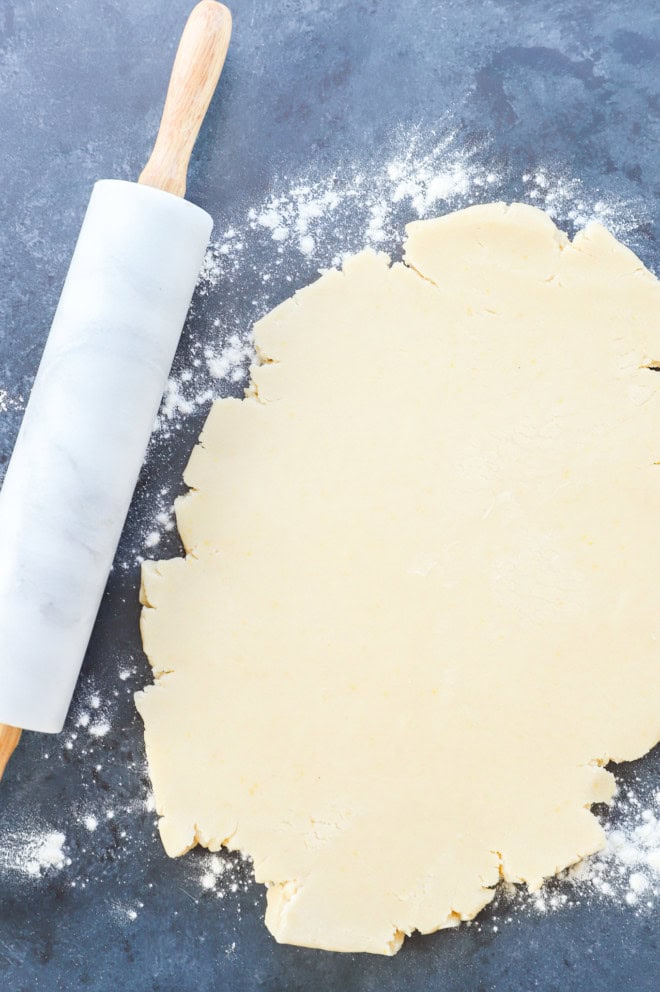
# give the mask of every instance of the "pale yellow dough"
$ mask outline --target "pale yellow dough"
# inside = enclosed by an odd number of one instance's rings
[[[177,503],[177,521],[188,556],[144,566],[142,631],[157,682],[138,696],[163,843],[173,857],[195,844],[240,849],[252,856],[257,880],[268,885],[267,926],[279,941],[343,951],[395,952],[411,931],[429,932],[473,917],[492,898],[499,876],[532,886],[602,846],[603,833],[589,805],[610,798],[615,781],[603,764],[640,757],[660,735],[660,374],[645,367],[660,363],[660,286],[638,259],[600,226],[592,224],[571,243],[541,211],[522,205],[490,204],[409,226],[405,266],[366,250],[287,301],[258,323],[255,331],[260,359],[248,399],[216,402],[184,476],[192,492]]]

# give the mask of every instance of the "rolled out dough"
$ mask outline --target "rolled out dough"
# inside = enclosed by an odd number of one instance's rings
[[[641,756],[660,736],[660,374],[647,368],[660,361],[660,287],[638,259],[597,224],[569,241],[542,212],[527,206],[492,204],[409,225],[405,265],[365,250],[261,319],[254,330],[260,358],[247,399],[216,402],[184,475],[191,492],[177,503],[177,522],[188,556],[144,565],[142,632],[157,681],[138,696],[163,843],[177,857],[195,844],[240,849],[253,857],[256,879],[268,886],[267,926],[279,941],[343,951],[396,952],[407,933],[428,932],[471,918],[492,899],[499,877],[533,886],[602,846],[603,834],[589,804],[611,798],[614,780],[604,764]]]

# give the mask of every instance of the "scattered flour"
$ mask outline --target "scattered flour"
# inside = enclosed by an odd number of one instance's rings
[[[104,719],[92,723],[89,727],[89,734],[94,737],[104,737],[109,733],[111,726],[108,720]]]
[[[253,873],[251,859],[237,852],[222,851],[218,854],[209,854],[197,852],[196,857],[191,860],[191,881],[198,884],[201,894],[212,895],[216,898],[221,900],[238,893],[248,893],[253,883]]]
[[[6,389],[0,387],[0,414],[10,411],[20,411],[24,409],[25,405],[24,397],[20,394],[15,397],[11,396]]]
[[[0,875],[5,872],[19,874],[28,879],[37,880],[61,871],[72,863],[65,851],[66,835],[60,831],[48,828],[30,831],[26,830],[4,837],[0,852]]]
[[[74,715],[75,727],[80,730],[86,732],[91,738],[103,738],[111,731],[111,722],[109,717],[107,705],[103,704],[101,698],[97,692],[92,692],[88,697],[85,703]],[[70,751],[78,738],[78,733],[72,732],[65,741],[65,747]]]
[[[112,914],[119,925],[133,923],[137,920],[141,910],[144,909],[144,903],[141,901],[136,901],[132,903],[126,904],[119,901],[115,901],[111,905]]]

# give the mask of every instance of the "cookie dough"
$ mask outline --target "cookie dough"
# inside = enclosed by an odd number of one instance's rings
[[[539,887],[544,879],[602,847],[603,833],[589,805],[610,799],[615,782],[605,763],[637,758],[658,740],[660,719],[660,373],[660,286],[638,259],[601,226],[591,225],[570,241],[543,212],[525,205],[492,204],[409,225],[404,265],[365,250],[276,308],[254,328],[259,358],[247,399],[216,402],[184,475],[191,492],[177,502],[177,520],[187,556],[144,565],[142,633],[156,682],[137,697],[165,849],[175,857],[197,844],[243,850],[253,858],[256,879],[268,886],[266,925],[279,941],[334,950],[393,954],[414,929],[427,933],[473,917],[492,899],[499,878]]]

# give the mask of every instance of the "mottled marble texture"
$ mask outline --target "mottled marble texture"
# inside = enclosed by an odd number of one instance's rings
[[[489,141],[494,161],[523,170],[553,161],[607,194],[644,201],[649,216],[634,245],[645,263],[658,268],[656,195],[660,186],[657,4],[646,0],[235,0],[233,40],[216,101],[195,153],[188,196],[213,214],[217,222],[261,198],[281,172],[294,174],[312,159],[327,171],[345,157],[377,158],[398,125],[443,128],[449,107],[462,141]],[[0,878],[0,985],[26,992],[87,989],[108,992],[117,986],[162,992],[208,989],[238,992],[312,992],[320,989],[353,992],[491,992],[607,992],[630,986],[636,992],[655,992],[657,937],[650,922],[611,905],[588,905],[548,916],[521,916],[494,934],[486,911],[483,926],[412,939],[394,961],[341,957],[274,945],[263,926],[262,895],[254,889],[218,900],[190,884],[187,864],[168,861],[152,833],[152,815],[120,813],[143,793],[141,728],[128,692],[116,699],[112,731],[99,741],[59,753],[48,739],[26,734],[0,792],[0,843],[13,829],[17,810],[66,829],[77,876],[89,884],[71,889],[69,872],[34,885]],[[146,159],[157,124],[170,62],[190,0],[2,0],[0,7],[0,266],[0,387],[25,394],[34,376],[92,184],[99,177],[135,178]],[[137,567],[112,574],[83,673],[79,704],[97,687],[102,695],[115,692],[117,668],[131,660],[138,673],[125,687],[137,688],[149,678],[137,637]],[[139,485],[123,541],[128,549],[157,487],[177,481],[203,417],[201,412],[189,418],[161,463],[151,462]],[[100,799],[117,814],[90,836],[62,813]],[[17,431],[20,413],[0,413],[0,453],[6,461]],[[618,773],[620,781],[657,775],[658,754]],[[208,334],[209,318],[201,305],[186,334]],[[130,926],[113,907],[145,904]],[[239,318],[249,320],[247,299],[234,301]],[[291,294],[291,285],[281,281],[279,299]]]
[[[0,495],[0,722],[30,730],[54,733],[62,729],[179,339],[208,244],[213,221],[206,212],[179,197],[133,183],[113,180],[96,183]]]

